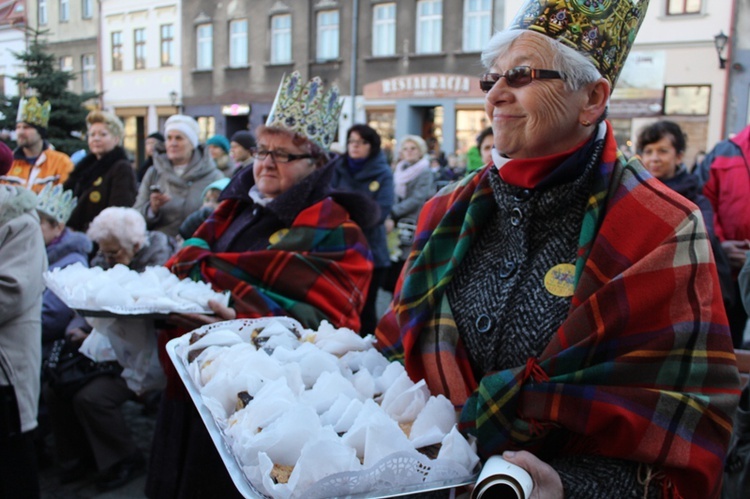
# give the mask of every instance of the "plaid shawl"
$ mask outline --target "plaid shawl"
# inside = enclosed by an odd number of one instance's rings
[[[481,454],[487,457],[515,447],[545,453],[602,455],[655,465],[665,473],[664,487],[674,496],[716,497],[739,393],[738,376],[715,267],[701,215],[697,208],[651,177],[636,160],[627,163],[617,149],[610,127],[585,214],[579,240],[575,290],[569,315],[538,359],[530,358],[525,365],[475,378],[447,299],[446,287],[495,207],[488,176],[497,173],[490,166],[443,190],[422,209],[415,243],[398,284],[393,302],[377,330],[379,346],[390,358],[403,360],[412,378],[425,378],[432,391],[446,395],[461,411],[462,430],[477,436]],[[553,432],[568,431],[568,443],[565,449],[544,448],[545,438]]]
[[[350,219],[347,210],[330,198],[325,198],[300,212],[289,229],[280,231],[282,237],[264,250],[239,253],[215,253],[210,250],[211,246],[229,226],[240,206],[237,200],[225,200],[187,243],[185,247],[168,261],[166,266],[180,278],[189,277],[211,283],[215,290],[229,290],[238,318],[247,318],[282,315],[294,317],[307,327],[317,327],[324,318],[338,327],[359,328],[359,314],[364,302],[373,267],[369,250],[361,229]]]

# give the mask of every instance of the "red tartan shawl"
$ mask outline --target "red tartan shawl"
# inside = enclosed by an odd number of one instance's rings
[[[739,393],[739,380],[714,263],[700,212],[696,207],[651,177],[638,161],[625,162],[609,129],[580,235],[575,290],[569,314],[539,358],[510,370],[488,373],[476,381],[444,290],[494,208],[488,177],[493,167],[485,168],[432,198],[420,213],[414,247],[406,263],[392,303],[377,330],[379,346],[390,358],[402,360],[413,379],[425,378],[433,393],[442,393],[461,409],[462,430],[477,436],[480,452],[486,457],[517,447],[549,453],[602,455],[655,465],[666,474],[665,485],[673,496],[714,497],[719,494],[723,465]],[[545,438],[552,431],[568,431],[570,444],[566,449],[545,448]]]
[[[365,238],[359,226],[353,222],[344,208],[329,197],[299,212],[289,229],[283,229],[271,237],[271,243],[266,250],[237,253],[215,253],[210,250],[211,246],[229,226],[240,206],[239,202],[231,199],[224,201],[179,252],[164,265],[180,278],[188,277],[210,283],[216,291],[231,291],[231,304],[236,309],[238,318],[251,318],[269,316],[291,316],[307,327],[316,328],[323,319],[338,327],[348,327],[358,332],[360,325],[359,314],[364,304],[373,269],[371,254]],[[176,376],[163,349],[167,341],[186,332],[180,329],[162,330],[159,340],[161,361],[169,378]]]

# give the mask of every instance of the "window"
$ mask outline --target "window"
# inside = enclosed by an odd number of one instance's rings
[[[248,23],[246,19],[241,20],[235,20],[230,22],[229,57],[229,63],[230,67],[244,67],[248,65]]]
[[[213,32],[211,24],[204,24],[196,26],[196,38],[197,42],[196,61],[196,69],[210,69],[213,65],[212,49],[213,43]]]
[[[48,19],[47,0],[38,0],[38,25],[44,25],[48,24]]]
[[[491,26],[492,4],[491,0],[465,0],[464,5],[463,47],[465,52],[474,52],[481,51],[486,43],[491,38]]]
[[[292,22],[290,13],[282,15],[276,15],[271,17],[271,53],[270,62],[273,64],[287,63],[291,62],[291,28]]]
[[[82,78],[82,90],[85,92],[92,92],[96,91],[96,60],[94,54],[85,54],[81,56]]]
[[[175,60],[174,53],[174,25],[170,24],[160,26],[160,62],[161,66],[172,66]]]
[[[700,115],[705,116],[709,114],[710,106],[710,99],[711,87],[708,85],[665,86],[664,97],[663,111],[665,115]]]
[[[134,69],[146,69],[146,32],[145,28],[139,28],[134,30],[133,34],[134,36]]]
[[[195,118],[199,126],[199,142],[204,143],[210,137],[216,134],[216,119],[212,116],[203,116]]]
[[[60,0],[59,5],[59,19],[61,22],[65,22],[69,21],[70,10],[69,7],[69,0]]]
[[[386,56],[395,54],[396,26],[395,20],[396,14],[396,3],[377,4],[373,8],[373,21],[372,56]]]
[[[419,0],[417,3],[417,26],[416,53],[437,53],[441,51],[442,19],[442,0]]]
[[[112,71],[120,71],[123,69],[122,44],[122,32],[116,31],[111,33],[111,49],[112,67]]]
[[[316,52],[318,61],[332,60],[339,58],[339,14],[338,10],[332,10],[328,11],[321,11],[317,13],[317,43]]]
[[[59,69],[62,71],[73,73],[73,56],[63,56],[59,58]],[[69,90],[72,90],[73,82],[73,78],[71,78],[67,84]]]
[[[82,18],[85,19],[91,19],[93,16],[93,0],[82,0]]]
[[[702,0],[668,0],[667,9],[667,15],[679,15],[700,13],[702,8]]]

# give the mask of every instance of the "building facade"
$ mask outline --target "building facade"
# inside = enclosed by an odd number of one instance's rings
[[[169,116],[180,112],[183,100],[181,65],[182,54],[179,48],[183,43],[181,24],[181,2],[173,0],[101,0],[101,64],[103,74],[104,92],[102,98],[103,106],[118,115],[124,121],[126,132],[124,146],[138,162],[144,157],[143,147],[146,135],[158,131],[163,131],[163,123]]]
[[[24,72],[23,66],[14,54],[26,51],[26,6],[24,0],[8,0],[0,2],[0,76],[0,93],[8,97],[19,95],[18,83],[12,78]]]
[[[55,54],[60,69],[73,73],[76,77],[68,86],[73,93],[94,92],[100,93],[103,89],[99,61],[100,31],[99,27],[98,0],[27,0],[28,27],[44,32],[43,36],[48,45],[49,52]]]

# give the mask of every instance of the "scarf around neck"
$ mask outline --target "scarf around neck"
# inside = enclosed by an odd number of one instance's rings
[[[394,184],[394,191],[398,199],[404,199],[407,194],[407,185],[426,171],[429,171],[429,158],[425,156],[412,165],[406,161],[402,161],[398,163],[393,174]]]

